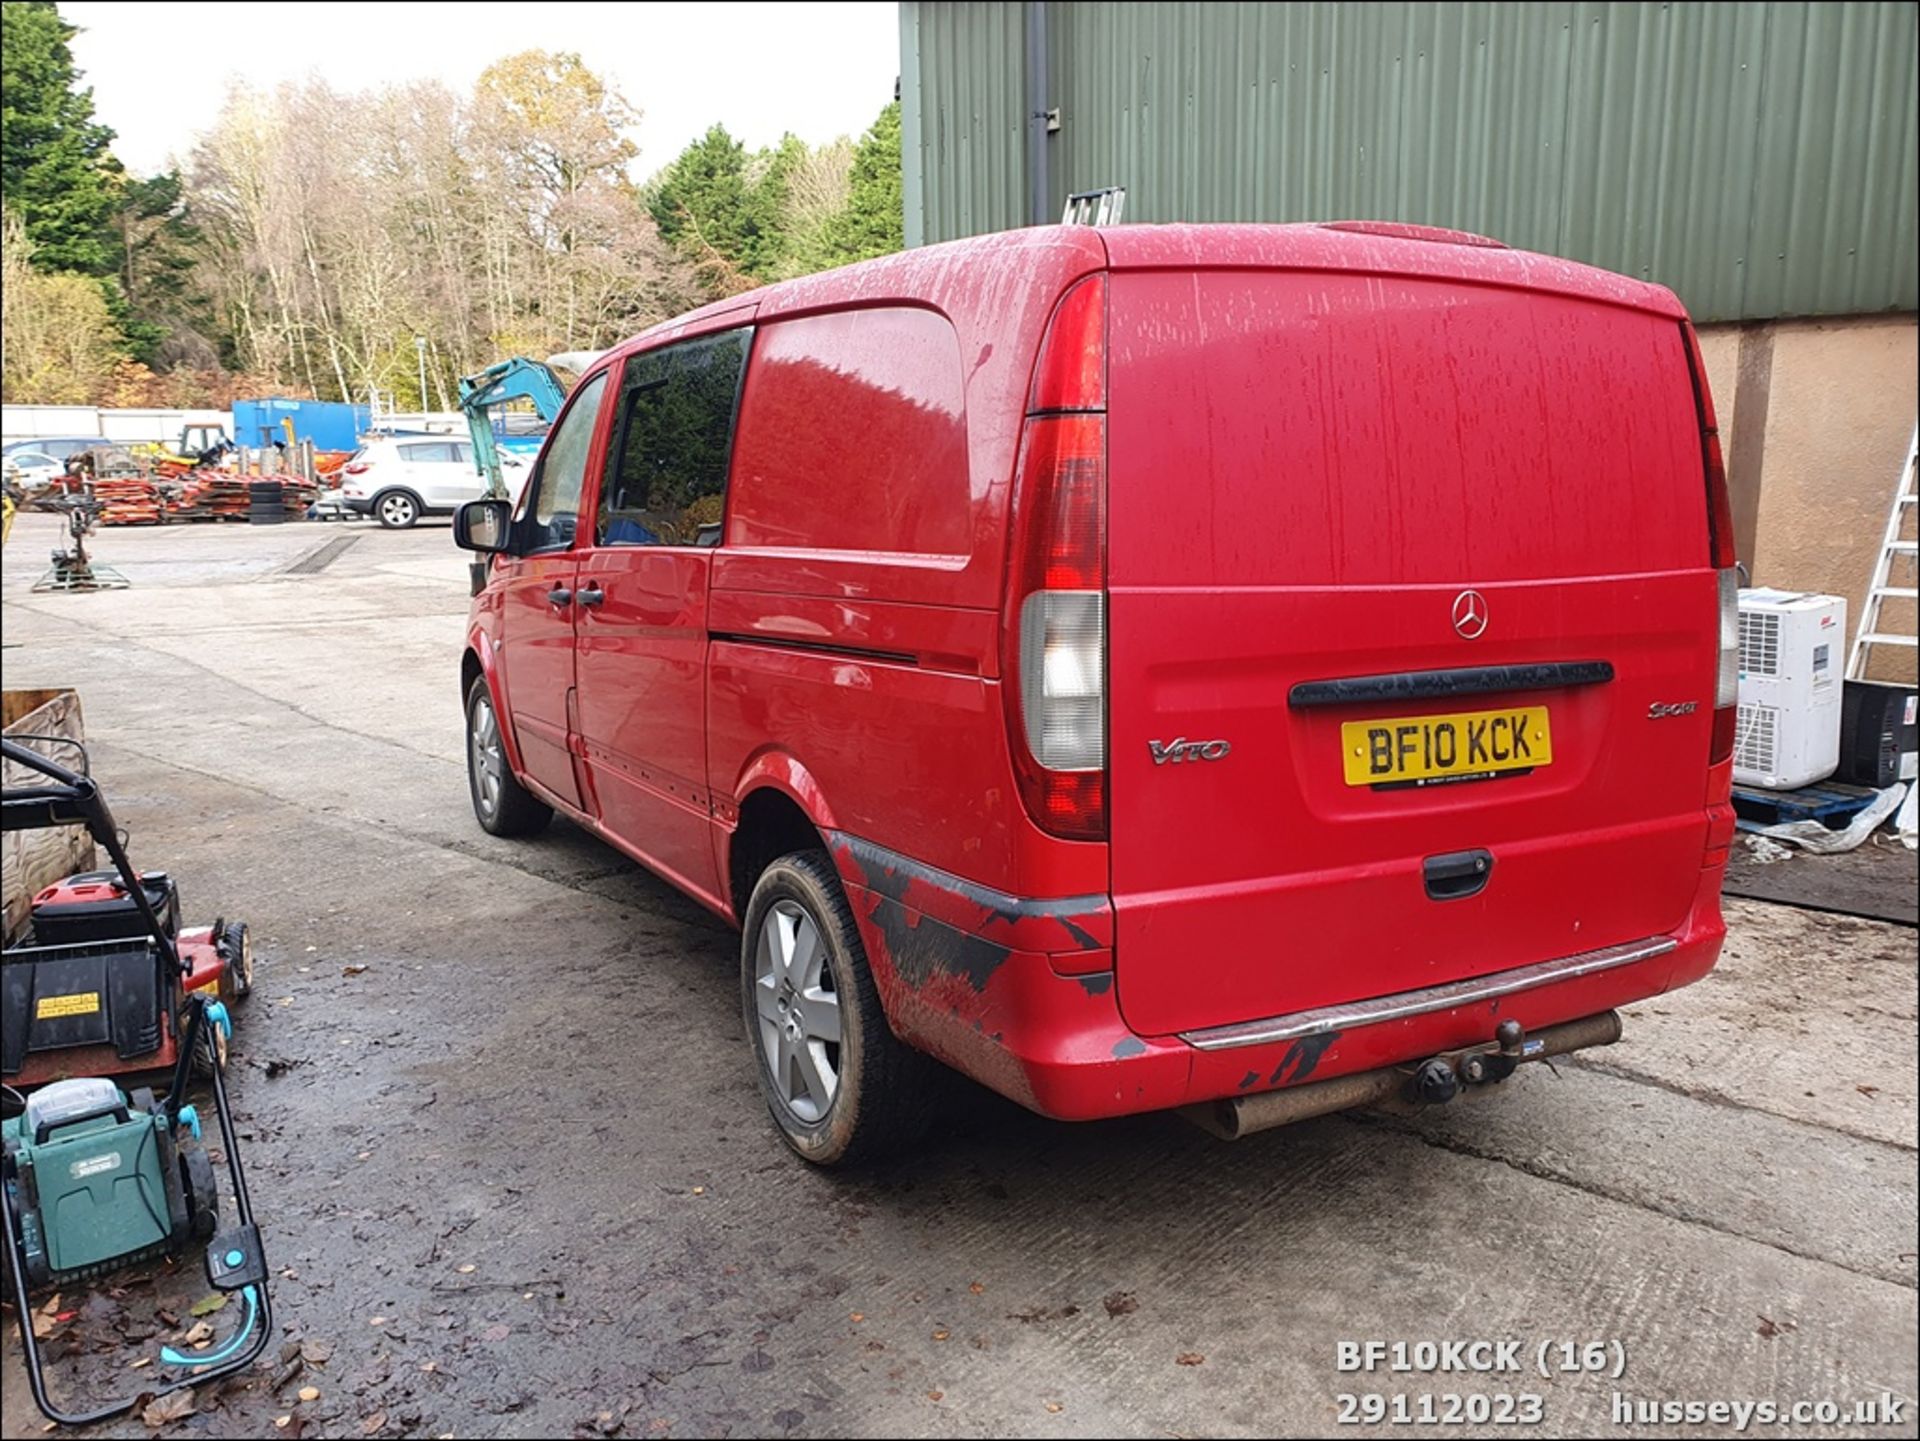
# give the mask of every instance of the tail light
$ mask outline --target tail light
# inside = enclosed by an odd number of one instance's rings
[[[1717,765],[1731,758],[1736,738],[1739,670],[1739,640],[1737,559],[1730,494],[1715,413],[1696,333],[1690,324],[1681,323],[1700,429],[1711,561],[1717,571],[1718,651],[1710,763]]]
[[[1070,839],[1102,839],[1106,836],[1107,673],[1105,539],[1106,446],[1105,395],[1105,276],[1081,280],[1063,297],[1048,328],[1030,391],[1015,491],[1013,593],[1008,639],[1015,663],[1006,668],[1017,771],[1028,812],[1044,831]]]
[[[371,467],[369,463],[364,461],[354,461],[347,464],[343,467],[343,473],[354,475],[363,474],[369,471]]]

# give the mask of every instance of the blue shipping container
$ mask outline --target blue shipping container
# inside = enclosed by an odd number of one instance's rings
[[[284,422],[291,421],[294,441],[309,440],[320,450],[350,451],[358,448],[360,434],[371,427],[371,414],[368,406],[304,399],[237,400],[233,405],[234,439],[241,446],[256,450],[288,439]]]

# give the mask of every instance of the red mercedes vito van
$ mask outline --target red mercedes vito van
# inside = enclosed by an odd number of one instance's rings
[[[1051,1117],[1084,1119],[1177,1106],[1226,1135],[1361,1103],[1433,1104],[1507,1076],[1522,1062],[1617,1038],[1616,1007],[1698,979],[1719,953],[1736,674],[1732,532],[1711,404],[1689,320],[1668,290],[1452,231],[1355,224],[1030,229],[928,248],[762,289],[655,328],[602,357],[575,387],[518,505],[477,501],[459,514],[459,543],[490,555],[462,664],[473,806],[490,833],[529,833],[559,810],[741,927],[741,1007],[768,1107],[792,1147],[812,1162],[839,1163],[911,1136],[925,1118],[928,1057]]]

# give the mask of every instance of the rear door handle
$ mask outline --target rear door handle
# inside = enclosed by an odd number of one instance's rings
[[[605,594],[597,582],[590,582],[587,587],[578,592],[577,599],[580,606],[593,607],[599,606],[604,602]]]
[[[556,607],[564,607],[572,603],[574,596],[573,591],[563,586],[556,586],[547,592],[547,598],[550,604]]]
[[[1442,901],[1465,898],[1478,894],[1487,884],[1493,865],[1491,854],[1482,848],[1433,856],[1424,860],[1423,871],[1426,892],[1431,899]]]

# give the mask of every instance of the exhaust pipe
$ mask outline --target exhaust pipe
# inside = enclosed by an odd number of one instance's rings
[[[1468,1057],[1497,1058],[1516,1064],[1544,1059],[1619,1041],[1623,1028],[1618,1011],[1610,1011],[1547,1028],[1525,1038],[1514,1052],[1497,1044],[1475,1047],[1433,1058],[1416,1068],[1388,1067],[1294,1087],[1181,1108],[1181,1115],[1212,1134],[1226,1140],[1357,1107],[1384,1106],[1404,1110],[1418,1110],[1421,1103],[1408,1098],[1409,1082],[1429,1068],[1440,1066],[1459,1073],[1483,1069],[1463,1066]],[[1478,1084],[1459,1085],[1458,1090],[1479,1089]]]

